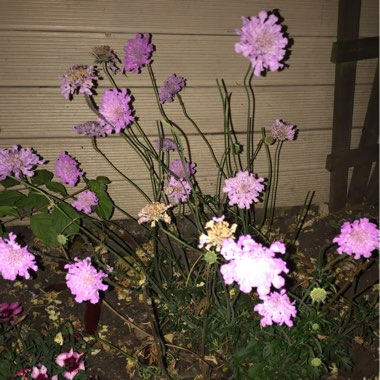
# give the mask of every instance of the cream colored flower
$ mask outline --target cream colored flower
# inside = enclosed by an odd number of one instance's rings
[[[171,218],[166,212],[172,205],[166,205],[163,203],[158,202],[154,202],[149,204],[142,209],[138,214],[139,217],[138,222],[140,224],[146,222],[151,222],[151,227],[154,227],[159,220],[162,220],[169,224],[171,223]]]
[[[220,251],[222,246],[223,241],[228,238],[235,238],[233,234],[236,231],[237,225],[235,224],[230,225],[227,221],[224,221],[224,215],[219,218],[214,217],[211,221],[207,222],[205,226],[207,234],[201,234],[198,247],[201,248],[205,247],[209,251],[211,247],[215,247],[216,251]]]

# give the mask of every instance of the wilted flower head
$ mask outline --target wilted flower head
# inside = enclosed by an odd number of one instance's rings
[[[89,301],[94,304],[99,301],[99,291],[104,291],[108,289],[108,285],[102,283],[103,278],[108,276],[103,271],[99,271],[94,267],[92,266],[90,257],[87,257],[82,260],[75,258],[73,264],[66,264],[65,267],[68,271],[66,278],[67,285],[71,292],[75,297],[76,302],[80,303],[84,301]]]
[[[66,100],[71,100],[74,94],[82,94],[93,95],[93,89],[95,86],[95,82],[98,78],[95,68],[93,66],[81,65],[75,65],[70,67],[68,71],[60,77],[61,83],[61,92]]]
[[[78,211],[82,211],[86,214],[90,214],[92,211],[92,207],[97,205],[99,201],[99,200],[95,193],[89,190],[85,190],[77,195],[77,199],[72,204],[73,207]]]
[[[164,187],[164,191],[167,196],[175,203],[186,202],[189,198],[191,192],[191,188],[189,184],[186,180],[182,179],[177,180],[176,178],[170,176],[169,183]]]
[[[154,202],[149,204],[142,209],[138,214],[139,217],[138,222],[139,224],[147,222],[151,222],[151,227],[154,227],[159,220],[162,220],[169,224],[171,220],[170,216],[166,212],[172,205],[166,205],[163,203],[158,202]]]
[[[149,64],[151,61],[151,55],[154,50],[154,45],[150,44],[151,34],[141,34],[137,33],[134,39],[130,39],[124,47],[125,56],[124,59],[124,70],[128,72],[140,73],[143,66]]]
[[[324,303],[325,300],[327,296],[327,292],[325,289],[318,287],[316,287],[311,290],[310,295],[311,298],[313,303],[315,302],[320,303]]]
[[[244,208],[249,209],[252,203],[259,201],[258,196],[263,191],[264,187],[263,183],[265,179],[261,177],[257,178],[253,174],[246,171],[241,171],[236,174],[236,176],[225,180],[225,185],[223,188],[223,192],[227,193],[229,200],[229,205],[233,205],[237,204],[239,208],[243,209]]]
[[[174,100],[174,96],[179,92],[180,92],[185,85],[185,78],[184,78],[180,76],[176,76],[176,74],[173,74],[168,78],[160,88],[159,91],[159,95],[160,103],[162,104],[166,102],[171,102]]]
[[[231,238],[225,239],[222,244],[221,253],[229,263],[221,265],[220,270],[226,284],[231,284],[236,280],[242,292],[249,293],[255,286],[260,298],[268,294],[272,285],[279,290],[284,284],[284,279],[280,273],[288,273],[288,269],[285,262],[281,259],[275,257],[277,252],[285,254],[285,245],[280,242],[274,242],[268,249],[255,241],[249,235],[239,236],[237,243]]]
[[[174,159],[169,165],[169,169],[181,179],[185,178],[185,174],[183,165],[181,159]],[[196,164],[194,163],[187,163],[185,160],[185,164],[186,172],[187,176],[190,177],[194,175],[196,171],[195,168]]]
[[[378,249],[380,240],[379,231],[376,225],[370,222],[368,218],[363,218],[351,222],[346,222],[342,225],[341,230],[339,235],[333,239],[333,242],[338,244],[337,252],[340,254],[345,253],[349,255],[354,255],[354,259],[359,259],[360,257],[369,258],[374,250]]]
[[[134,121],[133,110],[130,104],[132,100],[131,96],[128,94],[128,90],[126,89],[119,90],[115,89],[109,89],[104,92],[101,104],[99,108],[99,112],[103,115],[106,120],[111,123],[115,132],[118,133],[128,126],[132,122]],[[99,119],[98,122],[105,126],[108,124],[104,121]]]
[[[171,138],[158,138],[160,139],[156,139],[155,142],[157,149],[160,150],[160,149],[164,152],[172,151],[176,151],[178,150],[178,146],[176,142]]]
[[[254,307],[254,311],[258,312],[263,318],[261,319],[260,323],[261,327],[270,326],[274,323],[273,322],[283,326],[284,322],[287,326],[292,327],[294,322],[290,319],[296,316],[297,312],[293,301],[292,303],[283,288],[280,293],[278,292],[273,292],[267,295],[262,297],[263,302],[262,304],[258,304]]]
[[[45,163],[45,161],[38,156],[31,148],[22,148],[17,145],[13,145],[12,148],[6,149],[8,148],[0,149],[0,180],[4,179],[8,176],[13,174],[18,179],[23,175],[30,177],[32,177],[34,174],[33,168],[37,165]]]
[[[264,70],[276,71],[284,67],[281,62],[284,58],[288,41],[282,32],[282,26],[278,24],[278,17],[265,11],[260,11],[257,17],[242,17],[243,25],[241,29],[237,29],[236,32],[240,37],[240,41],[235,44],[235,52],[243,54],[243,56],[249,59],[255,76],[260,76]]]
[[[0,322],[9,321],[13,319],[16,316],[21,313],[22,309],[21,303],[19,302],[15,302],[10,304],[4,303],[0,304]]]
[[[91,53],[95,58],[95,63],[100,64],[106,63],[108,69],[112,71],[115,74],[120,72],[121,71],[116,65],[116,64],[121,62],[120,60],[111,48],[110,46],[106,45],[99,45],[101,46],[96,46],[92,49]]]
[[[39,270],[36,264],[34,255],[28,251],[27,247],[21,247],[16,241],[16,235],[11,232],[10,231],[8,239],[0,238],[0,273],[4,279],[9,280],[15,280],[17,275],[24,277],[26,279],[30,279],[29,268],[35,271]]]
[[[78,134],[84,134],[90,137],[104,137],[112,133],[112,127],[107,124],[103,125],[101,120],[96,120],[98,121],[88,121],[82,124],[77,125],[73,127],[74,131]]]
[[[71,350],[67,353],[62,353],[57,356],[56,361],[57,365],[61,367],[65,367],[64,377],[67,379],[72,380],[77,375],[80,370],[85,370],[84,362],[81,359],[84,353],[80,354],[73,351],[72,347]]]
[[[271,128],[271,135],[274,139],[282,141],[287,140],[294,140],[295,138],[295,132],[296,134],[295,126],[287,123],[281,120],[277,119],[274,123]]]
[[[62,151],[60,155],[55,164],[55,168],[54,172],[56,176],[58,176],[63,183],[68,185],[75,186],[78,181],[80,177],[82,177],[84,173],[78,168],[79,164],[76,159],[71,156],[66,152]]]
[[[216,252],[220,250],[225,239],[230,238],[234,238],[234,233],[237,227],[237,224],[232,224],[231,227],[228,222],[224,220],[224,215],[218,218],[214,216],[205,226],[207,234],[201,234],[198,247],[202,249],[205,245],[205,249],[210,250],[211,247],[215,247]]]

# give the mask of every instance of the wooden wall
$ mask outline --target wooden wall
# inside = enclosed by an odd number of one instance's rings
[[[118,203],[134,215],[146,203],[111,170],[92,149],[89,138],[75,135],[71,130],[74,125],[93,119],[93,114],[87,108],[83,98],[76,96],[72,102],[64,100],[59,90],[59,76],[74,64],[92,64],[92,58],[89,53],[94,45],[108,44],[123,58],[123,45],[138,32],[152,32],[152,41],[156,47],[153,66],[158,83],[162,83],[172,72],[187,78],[187,85],[182,94],[190,114],[207,134],[219,158],[223,147],[223,122],[220,100],[214,79],[223,78],[232,94],[233,115],[235,128],[241,132],[245,130],[246,100],[242,82],[248,63],[241,55],[234,54],[234,43],[239,40],[233,31],[241,26],[241,16],[253,16],[263,9],[271,10],[278,8],[290,35],[294,42],[287,69],[279,73],[269,73],[266,78],[254,78],[256,101],[255,127],[257,132],[263,127],[269,128],[274,119],[281,118],[298,126],[299,133],[297,141],[284,144],[282,156],[278,205],[287,206],[302,204],[308,190],[316,190],[315,203],[328,202],[329,184],[329,173],[325,168],[326,155],[330,153],[335,65],[330,62],[331,46],[336,37],[338,0],[287,0],[283,1],[219,0],[0,0],[0,147],[9,147],[13,144],[32,147],[53,165],[61,150],[66,150],[78,159],[90,178],[104,173],[112,179],[111,194]],[[135,98],[134,108],[147,134],[154,139],[156,119],[160,119],[146,68],[141,75],[130,74],[119,83],[130,88]],[[197,162],[198,180],[205,191],[210,191],[215,182],[214,167],[200,138],[183,118],[178,103],[166,105],[167,113],[189,133],[193,149],[193,160]],[[118,167],[148,191],[148,175],[143,166],[118,137],[109,137],[99,142],[100,147],[114,159]],[[353,147],[357,144],[363,123],[376,63],[374,59],[358,63],[354,118]],[[361,37],[378,35],[378,0],[362,0]],[[258,159],[256,170],[261,177],[266,175],[265,152]],[[104,88],[99,88],[100,95]]]

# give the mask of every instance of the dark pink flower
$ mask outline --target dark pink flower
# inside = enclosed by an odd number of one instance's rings
[[[65,367],[64,377],[67,379],[72,380],[77,375],[80,370],[85,370],[84,362],[81,359],[84,353],[80,354],[73,351],[72,347],[71,350],[67,353],[62,353],[58,355],[56,359],[56,363],[61,367]]]
[[[128,72],[140,73],[143,66],[149,64],[151,61],[151,56],[154,50],[154,46],[150,43],[151,35],[149,34],[141,34],[137,33],[134,39],[130,39],[124,47],[125,56],[124,59],[124,70]]]
[[[66,152],[62,151],[60,155],[55,164],[55,172],[54,170],[55,175],[59,177],[62,183],[74,186],[76,185],[80,177],[82,177],[84,173],[78,168],[79,164],[76,159],[71,156]]]
[[[8,304],[6,303],[0,304],[0,322],[9,321],[13,319],[16,316],[21,313],[22,309],[21,303],[19,302],[16,302]]]
[[[12,148],[6,149],[0,149],[0,180],[4,179],[8,176],[13,174],[16,178],[20,179],[21,175],[24,175],[30,177],[34,176],[34,166],[45,163],[31,148],[22,148],[17,145],[13,145]]]
[[[97,205],[99,200],[95,193],[91,191],[87,190],[80,193],[77,196],[76,202],[75,200],[72,204],[72,205],[75,209],[79,211],[83,211],[84,213],[89,214],[92,212],[92,207]]]
[[[175,73],[168,78],[160,88],[159,91],[159,95],[160,103],[162,104],[166,102],[171,102],[174,100],[174,96],[179,92],[180,92],[185,85],[185,78],[184,78],[180,76],[177,77]]]
[[[66,100],[71,100],[74,94],[82,94],[93,95],[93,89],[95,86],[95,82],[98,78],[95,70],[93,66],[81,65],[75,65],[70,67],[68,71],[60,77],[61,83],[61,92]]]
[[[34,379],[41,380],[43,380],[48,379],[47,368],[43,365],[41,365],[37,367],[35,365],[32,369],[31,377]]]

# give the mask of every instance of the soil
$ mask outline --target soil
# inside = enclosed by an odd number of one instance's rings
[[[63,287],[65,272],[57,264],[51,264],[38,271],[34,279],[17,283],[0,279],[0,303],[21,301],[25,312],[36,317],[37,324],[53,323],[45,309],[50,305],[57,305],[56,300],[66,306],[59,309],[61,314],[57,317],[63,320],[71,320],[78,332],[84,333],[85,327],[83,322],[85,313],[98,313],[96,307],[75,303],[71,294]],[[103,303],[101,307],[100,319],[97,329],[105,339],[130,352],[140,351],[140,360],[148,364],[156,359],[151,337],[128,327],[128,321],[140,325],[149,332],[149,305],[132,293],[125,295],[125,299],[114,291],[107,291],[107,302],[121,312],[127,320],[122,320]],[[298,252],[302,252],[307,257],[317,257],[323,245],[337,235],[337,226],[345,220],[352,220],[363,217],[378,221],[378,207],[363,204],[357,207],[351,207],[334,214],[329,214],[325,205],[311,209],[305,221],[304,227],[298,238]],[[106,345],[100,351],[86,357],[87,372],[93,379],[106,380],[116,380],[139,379],[138,373],[127,367],[127,359]],[[361,341],[352,343],[352,357],[354,365],[351,373],[339,374],[339,379],[353,380],[372,379],[378,374],[378,343],[370,344]],[[289,238],[294,235],[297,217],[297,208],[283,210],[276,218],[274,225],[278,241],[282,237]],[[193,379],[200,374],[200,362],[190,355],[182,355],[177,364],[177,369],[180,379]],[[11,229],[16,233],[35,251],[53,255],[62,255],[62,252],[50,250],[34,239],[28,227],[19,226]],[[374,265],[363,277],[357,286],[363,288],[379,280],[378,266]],[[82,246],[73,244],[71,256],[77,255]],[[134,232],[138,238],[142,238],[141,230],[137,229]],[[149,379],[161,379],[153,374]],[[215,379],[227,378],[220,374]],[[56,290],[52,294],[49,290]],[[87,326],[88,330],[94,326]]]

